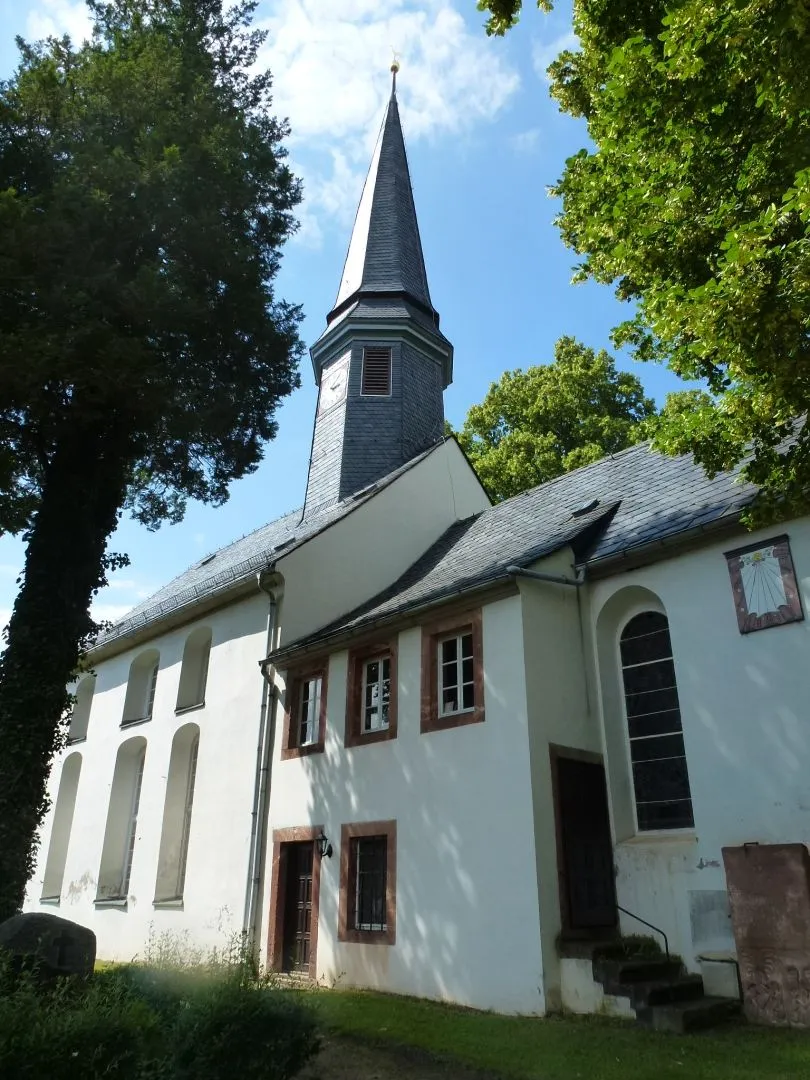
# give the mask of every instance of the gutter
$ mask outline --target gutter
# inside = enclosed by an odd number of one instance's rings
[[[260,893],[265,861],[265,824],[271,784],[272,755],[275,736],[276,692],[274,672],[270,675],[262,661],[262,693],[259,718],[249,852],[242,934],[243,943],[253,952],[257,947],[260,935]],[[269,569],[256,574],[257,587],[269,597],[266,651],[271,652],[276,638],[278,622],[278,603],[283,593],[283,580],[280,574]]]

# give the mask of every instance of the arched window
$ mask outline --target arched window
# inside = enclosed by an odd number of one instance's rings
[[[176,709],[179,711],[204,704],[212,636],[211,631],[208,627],[199,627],[192,632],[187,639],[184,649]]]
[[[678,695],[668,622],[663,612],[645,611],[630,619],[622,631],[620,645],[623,684],[638,829],[642,831],[691,827],[694,822]]]
[[[142,653],[133,660],[130,669],[122,722],[122,726],[151,719],[153,710],[159,666],[159,651],[152,649]]]
[[[173,740],[165,800],[155,893],[155,903],[178,901],[183,899],[199,745],[199,728],[194,724],[188,724],[178,730]]]
[[[112,784],[99,874],[97,900],[125,900],[129,890],[137,830],[137,826],[145,761],[146,739],[136,738],[127,741],[119,747]]]
[[[81,753],[72,753],[64,760],[56,801],[45,869],[42,891],[42,900],[58,900],[61,894],[82,762]]]
[[[88,727],[91,707],[95,688],[96,676],[87,674],[79,682],[75,691],[75,701],[71,714],[68,735],[68,743],[78,742],[86,738]]]

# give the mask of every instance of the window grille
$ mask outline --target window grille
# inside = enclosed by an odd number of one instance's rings
[[[620,643],[623,683],[638,829],[643,831],[692,827],[694,821],[673,656],[667,617],[659,612],[647,611],[631,619],[622,633]]]
[[[365,837],[352,839],[354,871],[354,929],[362,931],[387,931],[386,900],[387,870],[387,841],[384,837]]]

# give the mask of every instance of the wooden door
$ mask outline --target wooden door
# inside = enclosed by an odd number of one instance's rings
[[[313,871],[314,842],[285,844],[286,868],[286,882],[284,910],[282,968],[286,972],[309,973],[312,923]]]
[[[610,929],[616,925],[617,919],[613,854],[604,766],[600,763],[556,755],[556,781],[558,840],[563,932],[581,932]]]

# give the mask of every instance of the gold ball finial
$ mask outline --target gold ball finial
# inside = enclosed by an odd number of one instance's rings
[[[391,65],[390,70],[393,74],[397,74],[400,69],[400,65],[399,61],[395,59]]]

